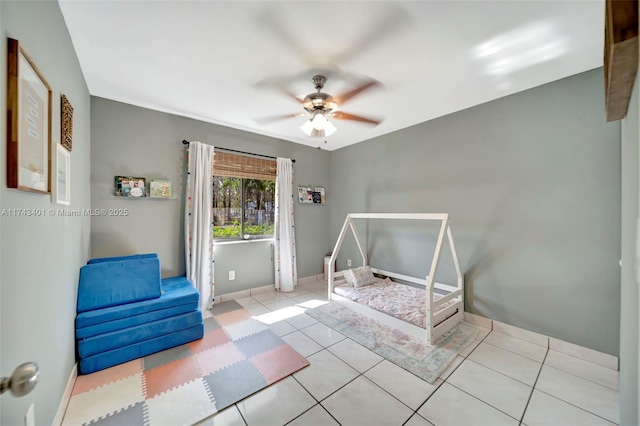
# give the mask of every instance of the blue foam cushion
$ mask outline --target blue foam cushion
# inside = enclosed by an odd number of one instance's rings
[[[198,302],[194,302],[158,310],[133,316],[97,324],[76,329],[76,338],[79,339],[95,336],[102,334],[156,321],[162,319],[184,314],[199,309]]]
[[[196,310],[188,313],[155,321],[148,323],[91,337],[78,340],[78,353],[81,358],[108,351],[168,334],[195,326],[202,322],[202,314],[200,310]]]
[[[202,323],[193,327],[130,345],[84,358],[80,359],[79,368],[81,374],[87,374],[142,357],[157,352],[187,343],[202,338],[204,334],[204,328]]]
[[[124,260],[131,260],[147,258],[158,258],[157,253],[150,253],[148,254],[141,254],[122,256],[109,257],[99,258],[90,259],[87,263],[88,264],[100,263],[113,261]]]
[[[161,297],[161,280],[159,258],[137,258],[96,263],[83,266],[80,270],[78,293],[77,312],[79,313],[97,309]]]
[[[133,316],[183,305],[190,305],[199,301],[199,295],[197,291],[184,276],[180,276],[170,278],[162,279],[162,293],[159,298],[100,309],[81,313],[76,316],[76,329],[80,329],[85,327],[126,318]]]

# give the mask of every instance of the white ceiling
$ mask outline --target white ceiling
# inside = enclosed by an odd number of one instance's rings
[[[337,149],[603,65],[604,1],[415,1],[411,2],[319,1],[61,1],[59,2],[91,94],[97,96],[329,150]],[[301,106],[263,81],[282,81],[290,92],[300,97],[315,91],[310,77],[322,71],[329,77],[323,91],[336,96],[357,86],[363,77],[374,78],[383,84],[352,99],[339,110],[384,120],[376,127],[344,120],[333,120],[339,131],[325,139],[307,137],[299,128],[307,118],[297,117],[268,124],[260,123],[260,118],[304,112]]]

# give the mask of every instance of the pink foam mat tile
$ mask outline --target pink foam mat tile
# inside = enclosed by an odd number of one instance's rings
[[[216,329],[206,332],[203,337],[203,338],[189,343],[187,344],[192,353],[196,353],[221,345],[231,341],[231,337],[222,329]]]
[[[293,373],[306,366],[310,365],[309,361],[297,352],[287,344],[283,344],[270,350],[261,353],[251,358],[250,362],[255,365],[258,370],[263,376],[268,384],[273,383],[283,377]]]
[[[118,365],[93,373],[85,375],[79,375],[77,378],[73,388],[72,395],[76,395],[81,393],[86,392],[104,385],[121,380],[125,378],[133,375],[142,373],[142,359],[137,359],[126,363]]]
[[[252,316],[250,312],[244,309],[240,309],[228,312],[218,315],[214,317],[216,321],[223,327],[246,320]]]
[[[194,355],[194,357],[200,367],[203,376],[227,367],[246,358],[242,352],[237,348],[233,342],[229,342],[227,343]]]
[[[194,380],[202,376],[202,373],[194,357],[190,356],[156,368],[145,372],[144,375],[146,382],[146,399],[151,398],[168,391],[174,388]]]

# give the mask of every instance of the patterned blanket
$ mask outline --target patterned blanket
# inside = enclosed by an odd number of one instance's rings
[[[426,328],[426,309],[425,302],[426,290],[394,282],[387,278],[383,280],[378,280],[372,285],[355,288],[348,285],[335,286],[334,292],[348,299],[367,306],[423,328]],[[435,308],[434,314],[455,303],[455,299]],[[440,294],[433,293],[435,302],[442,297]]]

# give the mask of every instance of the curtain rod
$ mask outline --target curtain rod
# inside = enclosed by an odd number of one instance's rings
[[[220,147],[214,146],[214,149],[218,149],[231,152],[250,155],[267,158],[273,159],[277,159],[277,157],[259,154],[252,153],[244,151],[237,150]],[[189,145],[190,141],[184,140],[183,139],[182,144],[187,145]],[[294,159],[292,159],[292,163],[294,163],[297,161]]]

